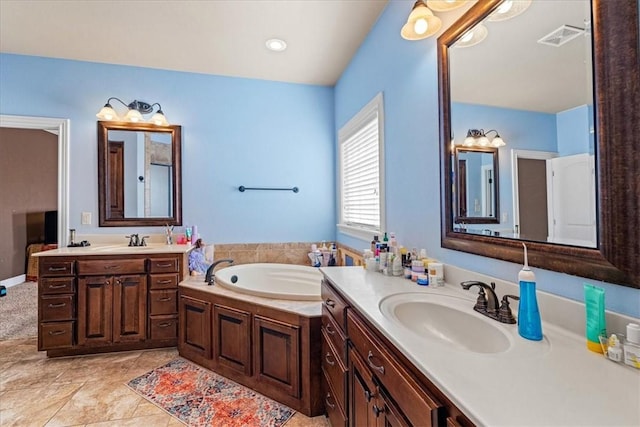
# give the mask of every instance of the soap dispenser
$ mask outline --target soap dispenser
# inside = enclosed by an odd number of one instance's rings
[[[527,247],[523,242],[524,252],[524,266],[518,276],[520,291],[520,297],[518,313],[518,332],[524,338],[536,341],[542,340],[543,334],[542,335],[541,320],[536,295],[536,290],[535,275],[528,265]]]

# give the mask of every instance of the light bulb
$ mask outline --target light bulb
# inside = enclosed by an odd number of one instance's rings
[[[487,137],[485,136],[481,136],[477,142],[478,146],[485,147],[489,146],[489,142],[490,143]]]
[[[423,34],[427,31],[428,27],[428,25],[427,20],[423,18],[420,18],[414,22],[414,30],[416,34]]]
[[[508,0],[504,2],[498,7],[496,12],[499,14],[503,14],[508,12],[511,8],[513,6],[513,2],[512,0]]]
[[[138,110],[131,108],[127,113],[124,120],[135,123],[140,122],[144,119],[143,118],[141,114]]]
[[[469,42],[473,37],[473,31],[468,31],[461,39],[460,41],[463,43]]]

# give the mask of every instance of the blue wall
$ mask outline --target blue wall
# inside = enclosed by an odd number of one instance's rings
[[[430,255],[446,263],[515,282],[521,265],[440,248],[440,194],[437,61],[436,37],[410,42],[402,39],[399,34],[414,1],[397,1],[390,2],[337,84],[335,90],[335,122],[337,130],[378,92],[384,92],[385,112],[386,199],[387,230],[396,232],[400,244],[409,247],[425,248]],[[535,268],[539,289],[583,302],[583,283],[588,282],[606,288],[606,309],[640,317],[640,290],[623,287]],[[338,232],[338,241],[359,249],[368,247],[369,243]],[[499,127],[500,123],[482,122],[476,125],[480,127]],[[507,143],[520,139],[505,132],[504,137]],[[451,24],[455,17],[446,17],[450,14],[439,14]],[[460,132],[455,136],[465,137]]]
[[[584,105],[557,113],[557,130],[558,152],[560,156],[567,156],[584,153],[588,153],[593,154],[593,138],[589,131],[593,123],[592,115],[593,109]]]
[[[67,118],[71,119],[70,176],[70,227],[77,229],[79,234],[120,233],[124,236],[132,230],[125,228],[98,228],[96,114],[110,96],[116,96],[127,103],[135,99],[160,103],[170,122],[183,126],[183,216],[185,225],[197,224],[205,241],[220,243],[308,241],[332,240],[335,236],[335,209],[333,88],[159,70],[35,57],[1,54],[0,59],[0,110],[1,114]],[[301,192],[238,192],[238,186],[299,187]],[[80,222],[82,211],[93,212],[94,226],[82,226]],[[123,113],[126,108],[114,102],[115,111]],[[140,231],[161,232],[160,228],[148,228]]]

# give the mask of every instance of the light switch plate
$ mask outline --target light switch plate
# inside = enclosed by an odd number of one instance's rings
[[[82,212],[81,217],[81,224],[84,225],[90,225],[92,220],[92,217],[91,212]]]

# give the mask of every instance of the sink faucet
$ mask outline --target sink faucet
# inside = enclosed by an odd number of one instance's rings
[[[493,319],[498,320],[498,315],[499,303],[498,298],[495,292],[495,283],[491,282],[491,286],[479,281],[465,281],[460,283],[463,289],[468,290],[474,286],[478,286],[480,289],[474,310]]]
[[[129,242],[128,246],[139,246],[139,238],[138,234],[133,234],[133,233],[129,236],[125,236],[125,237],[130,239]]]
[[[220,259],[211,264],[211,266],[207,269],[205,277],[205,282],[209,285],[213,285],[214,278],[214,274],[213,271],[218,264],[225,262],[232,264],[235,261],[232,259]]]

